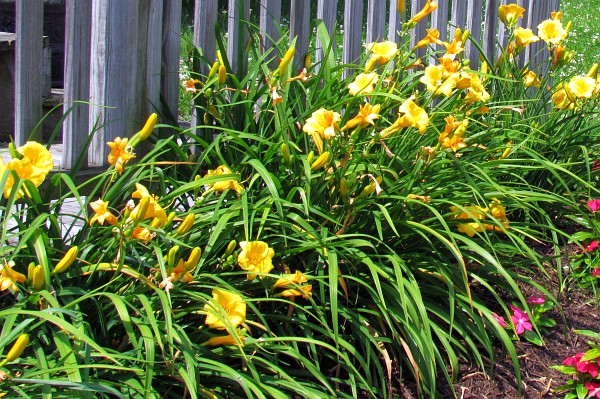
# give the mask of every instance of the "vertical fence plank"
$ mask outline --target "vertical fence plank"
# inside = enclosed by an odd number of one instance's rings
[[[208,61],[210,65],[200,64],[200,73],[207,74],[212,63],[216,58],[216,39],[215,27],[217,15],[217,2],[213,0],[195,0],[193,42],[194,46],[201,49],[204,56]],[[181,14],[181,4],[178,5],[179,11]],[[181,24],[179,21],[179,28]]]
[[[15,144],[20,145],[25,143],[32,132],[35,139],[41,138],[41,131],[34,132],[34,128],[40,120],[42,115],[43,89],[43,0],[16,1],[16,50],[15,59],[16,63],[15,70]]]
[[[345,64],[352,64],[357,63],[361,56],[362,42],[362,34],[361,29],[356,29],[357,26],[362,26],[363,12],[363,0],[345,0],[344,17],[344,22],[342,62]],[[343,76],[345,78],[349,75],[350,71],[346,69]]]
[[[296,50],[294,60],[294,69],[299,70],[304,65],[304,58],[308,52],[310,36],[310,1],[304,0],[291,0],[290,12],[291,16],[290,21],[290,41],[296,36]]]
[[[147,21],[147,27],[145,31],[146,43],[145,49],[146,59],[141,64],[146,64],[145,77],[145,95],[143,94],[143,99],[141,113],[142,119],[154,112],[161,112],[160,99],[161,81],[162,46],[161,44],[163,35],[162,31],[163,13],[163,0],[149,0],[148,6],[146,12],[147,16],[143,19]],[[144,58],[139,59],[144,60]]]
[[[448,23],[449,5],[449,1],[438,1],[438,8],[432,12],[431,17],[431,28],[437,29],[440,33],[440,40],[445,41],[448,39],[448,32],[449,28]]]
[[[428,26],[428,21],[429,17],[427,17],[421,21],[411,30],[410,35],[411,38],[410,43],[411,48],[415,47],[417,42],[421,39],[426,36],[426,29]],[[411,2],[411,16],[413,16],[423,9],[426,3],[426,0],[415,0]],[[426,48],[420,48],[415,50],[417,58],[422,58],[426,52]]]
[[[107,165],[107,143],[118,137],[129,136],[137,131],[140,121],[140,87],[137,74],[137,65],[139,21],[139,0],[115,1],[94,0],[92,10],[92,36],[91,51],[93,55],[91,66],[91,82],[90,93],[92,106],[90,112],[90,125],[97,123],[99,127],[92,140],[89,153],[89,160],[92,165]]]
[[[331,51],[335,51],[336,47],[335,33],[336,27],[337,5],[337,1],[323,0],[319,0],[317,7],[317,19],[322,20],[329,34],[331,42]],[[317,42],[315,58],[315,62],[318,64],[323,60],[324,52],[328,49],[323,49],[320,41],[317,37]]]
[[[89,131],[89,106],[85,104],[75,104],[76,101],[89,101],[90,91],[89,87],[90,79],[90,49],[92,0],[67,0],[65,6],[65,53],[64,76],[64,101],[63,112],[67,115],[63,124],[63,154],[62,167],[72,169],[80,155],[82,159],[81,168],[87,167],[88,160],[87,155],[84,151],[84,147]]]
[[[487,59],[490,61],[494,60],[496,49],[496,43],[497,33],[499,25],[498,18],[498,0],[486,0],[485,21],[485,26],[482,39],[483,41],[483,51]]]
[[[454,36],[455,31],[457,27],[464,29],[467,19],[467,14],[468,0],[452,0],[452,4],[450,26],[449,35],[448,40],[451,40]]]
[[[469,0],[467,7],[467,19],[465,25],[460,29],[469,29],[471,38],[480,44],[481,40],[481,28],[483,8],[482,0]],[[478,49],[471,42],[471,40],[467,40],[467,42],[462,44],[465,46],[465,58],[470,59],[470,69],[478,69],[479,53]]]
[[[245,59],[244,48],[248,40],[248,32],[246,24],[249,19],[249,4],[250,0],[229,0],[228,6],[229,8],[227,30],[228,34],[227,47],[227,55],[233,74],[239,77],[243,76],[245,72],[246,63]]]
[[[398,0],[390,0],[389,10],[388,29],[388,40],[400,44],[400,38],[398,34],[401,28],[402,21],[405,20],[406,10],[402,11],[398,9]]]
[[[177,120],[178,110],[180,55],[181,27],[182,4],[180,0],[164,0],[163,9],[162,45],[161,76],[161,92],[164,103],[164,107],[161,111],[170,119]]]
[[[262,35],[263,50],[265,53],[270,50],[273,46],[280,38],[281,4],[281,0],[261,0],[260,9],[260,20],[259,24]],[[278,56],[278,52],[274,52],[270,58],[269,64],[271,68],[275,68],[277,66]]]
[[[386,0],[369,0],[367,7],[367,22],[366,43],[378,42],[384,40],[385,36],[385,27],[386,5]]]

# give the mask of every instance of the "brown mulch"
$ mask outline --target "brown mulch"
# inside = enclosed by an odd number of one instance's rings
[[[520,395],[516,377],[510,356],[506,353],[499,352],[494,360],[493,371],[489,359],[485,372],[473,365],[462,363],[456,383],[451,387],[440,382],[438,398],[482,399],[545,398],[563,398],[564,394],[554,390],[571,378],[551,368],[552,365],[560,365],[564,359],[580,352],[584,352],[591,347],[586,343],[592,339],[574,332],[574,330],[589,330],[600,333],[600,303],[596,301],[592,290],[579,288],[573,283],[566,292],[559,293],[558,281],[553,266],[548,265],[549,278],[540,278],[541,273],[532,272],[530,277],[543,286],[556,296],[562,308],[562,315],[556,307],[545,314],[558,322],[556,326],[547,330],[543,336],[544,346],[537,346],[526,341],[514,342],[520,361],[521,379],[521,390]],[[415,387],[401,384],[397,389],[398,397],[409,399],[418,398]],[[524,285],[521,288],[526,298],[532,295],[539,296],[539,292],[532,287]]]

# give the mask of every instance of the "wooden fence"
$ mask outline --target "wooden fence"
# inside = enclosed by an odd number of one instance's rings
[[[91,131],[95,132],[84,165],[102,165],[106,163],[107,147],[105,143],[119,136],[132,135],[150,112],[177,115],[180,59],[182,0],[66,0],[64,109],[68,112],[63,128],[63,168],[71,168],[82,151]],[[352,63],[364,53],[363,32],[367,42],[386,40],[398,41],[397,32],[407,17],[398,13],[398,0],[344,0],[343,5],[343,21],[339,21],[336,0],[291,0],[288,19],[290,37],[296,37],[296,61],[301,62],[309,48],[311,7],[316,7],[316,14],[331,33],[341,25],[343,30],[343,63]],[[15,140],[19,145],[27,139],[41,117],[42,91],[42,34],[43,0],[16,1],[17,30],[15,93]],[[419,23],[413,31],[412,43],[425,36],[427,27],[438,28],[444,41],[456,26],[470,29],[473,37],[483,43],[483,51],[490,56],[496,50],[497,39],[502,40],[503,26],[498,22],[497,13],[499,4],[516,2],[503,0],[438,0],[439,8],[431,14],[430,20]],[[227,40],[227,53],[236,74],[242,72],[236,70],[247,33],[242,21],[250,19],[250,12],[258,13],[266,50],[278,39],[282,26],[282,0],[260,0],[260,10],[250,10],[249,0],[228,0],[227,37],[241,40]],[[215,59],[215,25],[218,13],[216,0],[196,0],[194,15],[194,43],[208,59]],[[559,0],[516,0],[527,10],[522,25],[534,28],[559,7]],[[411,0],[406,11],[412,15],[422,8],[427,0]],[[467,45],[466,54],[476,66],[479,54],[474,46]],[[536,43],[527,51],[535,55],[543,44]],[[314,57],[318,62],[320,55],[318,50]],[[366,11],[366,27],[363,22]]]

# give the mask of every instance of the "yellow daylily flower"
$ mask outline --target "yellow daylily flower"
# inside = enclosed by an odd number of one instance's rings
[[[212,300],[204,306],[204,309],[207,313],[205,324],[212,328],[223,330],[226,329],[226,324],[234,328],[245,322],[246,316],[246,304],[240,295],[227,291],[219,289],[212,289]]]
[[[568,33],[564,28],[560,20],[556,19],[550,19],[544,21],[538,25],[538,34],[539,38],[545,41],[546,43],[555,45],[558,44],[567,37]]]
[[[533,34],[533,31],[530,29],[519,27],[515,28],[515,36],[516,44],[519,48],[523,48],[532,43],[539,41],[539,37]]]
[[[197,93],[198,89],[196,87],[197,84],[201,83],[201,81],[197,79],[191,78],[189,79],[184,81],[183,85],[185,90],[185,92],[196,93]]]
[[[287,297],[293,297],[300,296],[306,299],[311,296],[312,296],[312,285],[305,285],[295,288],[290,288],[283,291],[275,295],[276,296]]]
[[[427,0],[427,2],[424,7],[407,22],[407,24],[413,24],[418,22],[425,18],[427,16],[432,12],[438,8],[438,6],[437,1]]]
[[[213,191],[222,192],[226,190],[232,190],[239,194],[243,191],[243,187],[237,179],[232,179],[228,180],[218,181],[212,184],[208,189]],[[208,177],[212,176],[234,174],[228,167],[224,165],[219,165],[215,170],[209,170],[207,174],[203,177]]]
[[[14,261],[4,262],[4,265],[0,265],[0,291],[4,291],[8,289],[13,292],[17,292],[18,288],[17,283],[24,283],[27,279],[25,275],[18,272],[13,269],[15,265]]]
[[[295,285],[300,285],[308,281],[305,274],[296,270],[294,274],[286,274],[281,277],[277,280],[273,286],[273,288],[283,288],[292,287]]]
[[[570,79],[566,86],[567,95],[577,98],[584,98],[588,99],[592,97],[594,93],[596,86],[596,81],[594,78],[586,76],[575,76]]]
[[[274,256],[274,250],[268,246],[268,244],[262,241],[243,241],[239,243],[242,250],[238,256],[238,265],[244,270],[248,271],[247,279],[252,280],[256,277],[257,273],[269,273],[273,268],[272,259]]]
[[[0,160],[0,175],[7,171],[14,171],[20,179],[28,180],[32,182],[36,187],[42,184],[49,172],[53,169],[54,165],[52,156],[46,147],[36,142],[28,142],[15,150],[23,157],[21,159],[13,158],[6,164]],[[14,176],[10,173],[7,177],[3,190],[5,198],[9,197],[15,182]],[[23,194],[23,190],[16,194],[16,198],[20,198]]]
[[[370,125],[374,125],[376,119],[380,118],[379,117],[380,103],[373,106],[369,103],[365,103],[364,105],[360,105],[358,114],[353,118],[346,123],[342,130],[350,129],[358,126],[364,128]]]
[[[92,202],[89,204],[92,209],[96,214],[90,219],[90,226],[96,221],[102,225],[106,222],[111,225],[115,225],[117,222],[117,217],[110,212],[108,208],[109,202],[106,202],[100,199],[96,201]]]
[[[229,334],[230,335],[220,336],[216,336],[209,339],[206,343],[206,345],[211,346],[231,345],[235,345],[237,346],[239,345],[244,346],[245,340],[245,336],[238,336],[240,343],[237,342],[233,336]]]
[[[396,55],[398,51],[397,44],[391,41],[384,41],[382,42],[378,42],[370,43],[366,45],[367,49],[371,54],[371,59],[376,59],[379,64],[383,64],[387,62]]]
[[[115,169],[119,174],[123,173],[125,166],[131,159],[135,158],[135,155],[131,152],[131,148],[128,146],[129,142],[128,138],[124,138],[116,137],[114,142],[108,142],[107,144],[111,150],[108,156],[108,162],[115,167]]]
[[[518,18],[522,18],[525,11],[525,9],[521,7],[516,4],[508,4],[499,6],[498,10],[499,18],[503,22],[505,26],[510,27],[514,26],[517,22]]]
[[[427,113],[424,109],[420,107],[410,98],[401,104],[399,111],[404,114],[403,116],[410,125],[411,126],[417,128],[421,134],[425,133],[426,128],[429,124],[429,117]]]
[[[434,29],[426,29],[427,35],[417,43],[415,47],[419,48],[424,47],[428,45],[433,43],[438,44],[443,44],[443,42],[439,39],[440,35],[440,33],[438,29],[432,28]]]
[[[341,115],[339,113],[322,108],[312,113],[303,127],[304,132],[313,136],[317,135],[325,139],[329,139],[334,138],[338,129],[338,123],[341,119]]]
[[[136,189],[132,194],[132,198],[137,199],[141,199],[145,197],[149,197],[149,202],[146,211],[144,215],[137,215],[141,210],[139,202],[131,213],[131,217],[137,220],[143,220],[155,218],[159,221],[157,227],[164,225],[167,221],[168,217],[165,211],[158,203],[158,197],[154,195],[150,194],[146,187],[141,184],[135,183]]]
[[[370,73],[364,73],[358,74],[353,82],[348,85],[349,93],[351,95],[365,94],[372,93],[374,89],[375,84],[378,82],[379,76],[377,73],[374,72]]]

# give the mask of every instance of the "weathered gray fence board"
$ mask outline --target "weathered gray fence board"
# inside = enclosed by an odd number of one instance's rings
[[[246,63],[241,61],[244,56],[243,50],[248,40],[248,32],[246,28],[245,21],[249,21],[249,0],[229,0],[229,8],[227,28],[228,37],[227,44],[227,55],[231,68],[231,73],[240,76],[245,74],[244,68]],[[210,40],[215,40],[213,36]]]
[[[211,64],[216,58],[216,52],[215,27],[217,15],[217,2],[213,0],[195,0],[193,42],[194,46],[201,49],[204,56]],[[201,64],[200,68],[200,72],[207,75],[210,65]],[[177,53],[179,52],[179,48],[177,48]],[[179,29],[181,24],[179,23]]]
[[[92,54],[91,75],[91,104],[97,104],[90,108],[90,125],[98,123],[99,128],[91,142],[89,160],[92,165],[105,165],[107,161],[107,142],[111,142],[117,137],[126,137],[134,133],[140,122],[140,98],[139,94],[142,85],[138,84],[137,65],[139,22],[139,0],[123,1],[108,1],[94,0],[92,11],[93,18],[91,50]]]
[[[280,39],[280,27],[279,22],[281,19],[281,0],[261,0],[260,11],[260,20],[259,25],[262,32],[262,42],[265,52],[272,48],[274,44]],[[269,64],[272,68],[276,67],[278,58],[277,53],[274,53]]]
[[[439,30],[440,36],[440,40],[446,41],[448,37],[448,23],[449,5],[449,1],[438,1],[438,8],[432,12],[431,21],[431,28]]]
[[[405,19],[406,9],[402,13],[398,8],[398,0],[390,0],[389,10],[388,29],[388,40],[393,42],[400,43],[400,38],[398,34],[401,28],[401,21]]]
[[[64,76],[64,112],[68,113],[63,124],[63,140],[62,167],[69,169],[73,168],[78,158],[82,157],[82,167],[87,167],[88,159],[87,154],[84,150],[89,130],[89,105],[80,102],[89,102],[90,92],[90,48],[91,28],[92,0],[67,0],[65,4],[65,53]]]
[[[470,35],[476,42],[480,43],[481,39],[481,26],[482,22],[483,0],[468,0],[466,11],[467,11],[467,18],[465,27],[470,30]],[[479,57],[479,51],[473,44],[471,40],[467,40],[463,45],[465,46],[465,58],[470,59],[470,69],[477,69]]]
[[[141,114],[142,118],[154,112],[161,111],[160,103],[161,81],[162,48],[161,43],[163,35],[162,31],[163,27],[162,23],[163,19],[163,0],[148,0],[147,9],[139,11],[141,15],[145,10],[147,14],[141,21],[147,21],[145,30],[141,30],[142,34],[146,32],[144,36],[146,40],[145,52],[146,58],[139,57],[138,60],[146,60],[137,64],[145,64],[145,86],[142,95],[141,110]]]
[[[385,40],[385,22],[387,13],[386,10],[386,0],[369,0],[367,7],[367,26],[366,43],[376,42]]]
[[[43,0],[16,1],[16,36],[17,34],[15,61],[15,141],[18,146],[25,143],[32,133],[34,133],[33,138],[40,139],[41,131],[34,132],[34,130],[42,115],[43,92]]]
[[[296,71],[302,68],[304,64],[304,58],[308,52],[310,33],[310,1],[302,0],[292,0],[290,7],[290,39],[296,38],[294,65],[294,70]]]
[[[331,41],[331,51],[335,51],[336,46],[335,35],[336,26],[337,8],[337,2],[328,0],[319,0],[317,7],[317,19],[322,20],[329,34]],[[323,47],[319,39],[317,37],[317,50],[315,56],[315,62],[319,63],[322,61],[324,54],[323,52],[327,50],[322,48]]]
[[[161,70],[161,92],[164,102],[163,112],[168,115],[177,118],[178,114],[179,86],[180,52],[182,4],[180,0],[164,0],[163,9],[163,25],[162,29],[163,35],[161,42],[162,53]]]
[[[498,0],[487,0],[486,3],[485,16],[486,14],[486,25],[483,34],[483,46],[482,48],[484,53],[489,60],[493,59],[494,52],[496,51],[496,44],[498,28]],[[502,29],[501,25],[499,29]]]
[[[410,44],[412,49],[416,45],[419,40],[426,36],[426,30],[429,24],[427,23],[430,17],[428,16],[423,20],[417,24],[415,28],[410,31],[411,39]],[[413,16],[423,9],[426,3],[426,0],[413,0],[411,6],[411,15]],[[417,57],[423,57],[426,52],[426,48],[420,48],[415,50]]]
[[[352,64],[357,62],[361,58],[362,42],[362,33],[360,29],[356,29],[357,26],[362,26],[363,12],[363,0],[346,0],[345,3],[344,13],[342,62],[345,64]],[[344,78],[350,73],[346,70],[344,74]]]

